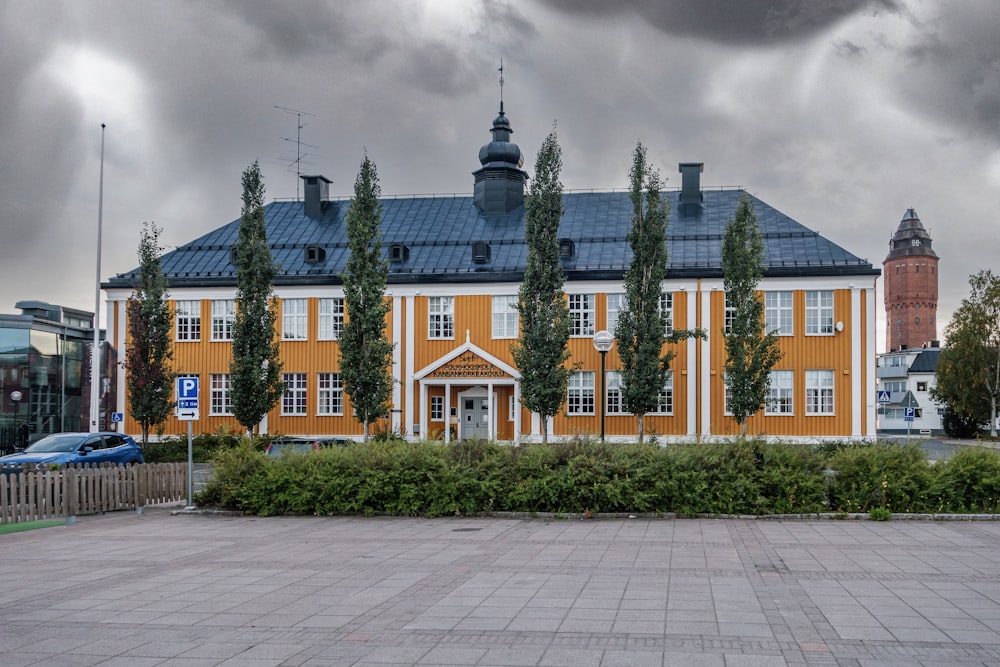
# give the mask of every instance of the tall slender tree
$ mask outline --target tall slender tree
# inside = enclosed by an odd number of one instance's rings
[[[722,247],[722,268],[726,302],[732,313],[730,326],[722,330],[726,345],[725,382],[730,394],[728,408],[740,426],[742,435],[746,435],[748,418],[759,411],[766,399],[770,384],[770,371],[782,357],[776,334],[765,331],[764,302],[756,290],[763,275],[764,251],[763,237],[758,225],[753,205],[748,196],[744,195],[739,200],[734,218],[729,221],[724,233]]]
[[[668,251],[665,237],[670,206],[661,193],[663,183],[658,172],[648,163],[646,147],[637,141],[629,174],[633,212],[628,236],[632,257],[624,277],[626,301],[619,313],[615,326],[618,354],[622,364],[622,403],[624,408],[636,416],[639,443],[644,440],[644,416],[657,408],[675,352],[664,345],[698,334],[693,331],[666,331],[666,322],[661,308],[662,284],[667,272]]]
[[[162,270],[160,259],[163,250],[159,243],[159,236],[162,230],[154,223],[146,222],[143,226],[138,253],[139,262],[138,281],[126,306],[129,343],[126,353],[127,385],[129,404],[132,416],[141,426],[143,445],[147,443],[150,429],[164,423],[175,404],[172,398],[172,385],[176,375],[173,371],[172,318],[168,303],[168,281]]]
[[[956,310],[946,329],[946,344],[939,357],[936,372],[936,385],[932,391],[935,398],[943,402],[954,415],[974,425],[988,421],[991,436],[996,438],[998,410],[1000,402],[1000,278],[987,269],[970,276],[970,293]]]
[[[264,185],[259,165],[256,160],[242,175],[243,205],[238,237],[234,250],[237,276],[236,309],[232,334],[231,389],[233,412],[238,422],[250,433],[256,432],[262,419],[280,400],[284,390],[281,375],[282,364],[279,360],[279,342],[276,335],[277,303],[274,297],[273,281],[277,271],[267,240],[264,212]]]
[[[524,406],[541,417],[542,441],[547,443],[548,423],[566,400],[569,370],[565,364],[568,358],[569,320],[568,307],[563,289],[565,278],[559,259],[558,229],[564,210],[562,197],[563,187],[559,179],[562,165],[561,152],[554,129],[544,140],[536,160],[534,179],[525,200],[526,213],[525,232],[528,256],[524,278],[518,294],[518,310],[521,322],[521,335],[512,348],[513,359],[521,375],[521,401]]]
[[[390,368],[393,345],[387,338],[386,319],[390,306],[384,295],[387,283],[388,263],[382,255],[381,240],[382,207],[379,198],[381,192],[376,167],[366,153],[355,181],[354,194],[345,220],[350,254],[343,277],[347,317],[340,339],[340,370],[345,390],[350,397],[356,419],[364,425],[364,440],[368,441],[371,423],[388,413],[393,383]]]

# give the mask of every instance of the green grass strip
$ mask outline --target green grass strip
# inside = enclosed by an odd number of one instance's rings
[[[19,523],[4,524],[0,525],[0,535],[10,533],[50,527],[54,526],[65,525],[65,520],[38,520]]]

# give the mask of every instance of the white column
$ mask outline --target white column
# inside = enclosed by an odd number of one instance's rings
[[[861,289],[852,284],[851,289],[851,309],[849,325],[851,329],[851,394],[852,398],[851,415],[851,437],[856,440],[861,438],[863,419],[867,410],[867,398],[868,392],[864,391],[862,384],[863,355],[862,344]]]
[[[445,422],[444,435],[444,439],[445,443],[449,443],[451,439],[450,437],[451,415],[451,403],[450,399],[451,391],[451,385],[447,381],[444,386],[445,387],[444,404],[444,418]]]
[[[420,413],[418,417],[420,420],[421,431],[420,436],[425,440],[429,439],[429,408],[427,404],[427,386],[422,379],[419,382],[420,404]],[[411,405],[411,419],[413,410]]]
[[[488,405],[488,439],[495,440],[496,429],[494,421],[496,414],[495,405],[494,386],[491,380],[487,383]]]
[[[876,413],[877,409],[875,395],[877,382],[876,377],[876,321],[876,291],[874,282],[871,287],[865,288],[866,308],[866,337],[865,356],[864,360],[866,381],[863,387],[863,392],[866,418],[865,435],[867,439],[874,440],[877,435]]]
[[[515,444],[520,443],[521,425],[521,415],[522,411],[520,401],[520,385],[519,381],[515,380],[513,393],[514,401],[514,428],[513,439]]]
[[[413,396],[414,354],[415,350],[414,337],[414,296],[407,296],[404,301],[405,307],[405,321],[403,337],[405,341],[406,351],[404,363],[404,380],[406,391],[406,397],[404,405],[404,422],[407,434],[412,435],[414,426],[414,403]],[[422,437],[427,438],[426,422],[421,419]],[[421,394],[421,411],[426,413],[424,406],[424,395]]]
[[[401,297],[392,296],[392,338],[397,343],[393,346],[392,355],[392,368],[391,375],[394,380],[392,388],[392,408],[390,422],[390,428],[394,431],[398,431],[400,426],[400,415],[402,407],[402,397],[401,348],[399,342],[402,325]]]
[[[687,430],[686,435],[690,437],[697,437],[697,394],[698,382],[697,347],[698,339],[690,338],[686,341],[687,351],[686,382],[687,386]],[[690,289],[687,293],[687,302],[688,318],[684,325],[686,329],[697,328],[696,318],[697,310],[697,292]],[[675,386],[679,386],[680,382],[675,382]]]
[[[701,436],[711,436],[711,397],[710,388],[711,368],[712,364],[710,342],[707,338],[701,341],[701,365],[698,370],[700,378],[701,420]],[[712,331],[711,314],[711,290],[705,290],[701,292],[702,302],[702,319],[700,325],[707,332],[709,337],[722,334]]]

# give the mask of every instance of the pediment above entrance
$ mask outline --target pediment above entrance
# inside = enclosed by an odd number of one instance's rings
[[[414,379],[419,380],[488,379],[492,378],[513,379],[520,379],[520,375],[515,368],[467,340],[464,344],[439,358],[415,374]]]

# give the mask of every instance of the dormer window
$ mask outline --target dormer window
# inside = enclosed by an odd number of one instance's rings
[[[408,259],[409,249],[405,244],[399,243],[394,243],[389,245],[389,260],[392,262],[403,262]]]
[[[318,264],[324,262],[326,258],[326,253],[325,248],[319,246],[311,245],[304,248],[304,262],[310,264]]]
[[[482,241],[473,243],[472,248],[472,262],[478,264],[486,264],[491,258],[491,247],[489,243]]]
[[[559,259],[564,260],[573,259],[575,256],[575,243],[572,239],[566,238],[561,238],[559,241]]]

